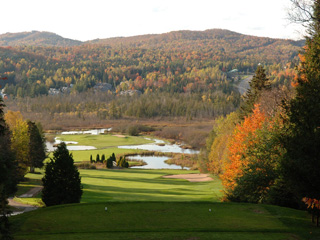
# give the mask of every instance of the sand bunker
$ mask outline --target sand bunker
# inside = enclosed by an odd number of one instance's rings
[[[180,179],[185,179],[191,182],[200,182],[209,181],[213,181],[209,174],[180,174],[176,175],[171,175],[163,176],[163,178],[167,178]]]
[[[117,134],[118,135],[111,135],[113,136],[121,138],[125,138],[126,136],[125,135],[121,135]]]

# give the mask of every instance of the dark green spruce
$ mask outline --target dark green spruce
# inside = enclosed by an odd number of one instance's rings
[[[80,175],[74,163],[72,155],[68,150],[65,143],[61,143],[53,153],[53,157],[50,161],[45,168],[45,175],[42,180],[43,182],[42,199],[46,206],[50,206],[62,204],[75,203],[79,203],[83,192],[82,188]]]

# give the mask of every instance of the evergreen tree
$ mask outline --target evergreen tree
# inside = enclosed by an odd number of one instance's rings
[[[53,157],[50,161],[45,168],[45,175],[42,180],[43,182],[42,199],[46,206],[50,206],[62,204],[75,203],[79,203],[82,195],[82,190],[81,179],[78,171],[76,167],[72,156],[69,152],[64,142],[62,142],[53,153]]]
[[[105,160],[105,154],[102,154],[101,160],[102,164]]]
[[[98,153],[96,156],[96,161],[97,163],[100,162],[100,155]]]
[[[253,112],[254,106],[254,105],[260,97],[263,90],[267,90],[271,88],[268,80],[265,73],[265,69],[260,65],[259,65],[256,70],[255,74],[252,79],[249,83],[249,89],[248,89],[244,98],[244,102],[240,108],[241,112],[241,118],[243,118]]]
[[[297,197],[301,198],[304,197],[320,199],[320,176],[319,178],[320,169],[320,80],[320,1],[318,0],[313,2],[313,12],[312,21],[309,25],[309,35],[306,39],[306,44],[305,51],[301,59],[301,65],[298,70],[298,84],[296,88],[296,97],[289,102],[286,107],[288,118],[287,126],[288,128],[287,134],[283,137],[283,144],[287,152],[284,156],[281,166],[282,172],[285,180],[289,182]]]
[[[113,161],[112,157],[109,157],[106,162],[106,167],[110,169],[113,167]]]
[[[93,159],[91,154],[90,157],[90,163],[93,163]]]
[[[47,156],[46,155],[46,149],[45,140],[42,133],[38,127],[34,122],[30,121],[27,122],[28,126],[28,131],[30,139],[29,144],[29,160],[30,172],[32,172],[33,173],[35,168],[42,168],[44,164],[43,163],[43,162]]]
[[[125,158],[126,157],[121,156],[119,160],[117,162],[117,166],[125,168],[128,168],[129,166],[129,164]]]
[[[11,150],[10,132],[4,120],[4,115],[3,111],[4,105],[0,95],[0,235],[1,239],[11,239],[8,219],[7,198],[16,191],[16,183],[17,185],[15,160],[14,155]]]

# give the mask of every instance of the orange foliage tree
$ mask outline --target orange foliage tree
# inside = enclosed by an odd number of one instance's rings
[[[257,130],[261,129],[263,125],[266,120],[266,117],[264,113],[260,111],[259,105],[255,105],[255,107],[252,114],[245,118],[243,122],[237,125],[234,130],[232,139],[230,140],[229,149],[229,163],[226,164],[224,173],[221,176],[223,187],[224,185],[226,196],[233,190],[236,185],[236,179],[242,176],[243,172],[243,168],[249,164],[248,160],[246,156],[246,150],[258,140],[258,138],[256,134]]]

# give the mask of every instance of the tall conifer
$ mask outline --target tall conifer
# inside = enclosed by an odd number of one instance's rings
[[[283,137],[283,144],[287,151],[281,164],[284,177],[289,182],[291,187],[299,198],[306,197],[320,199],[320,133],[320,0],[315,0],[313,7],[313,16],[312,21],[309,25],[309,35],[306,39],[306,45],[305,50],[301,58],[301,63],[298,74],[298,84],[296,88],[296,97],[290,101],[286,107],[288,118],[288,134]]]

